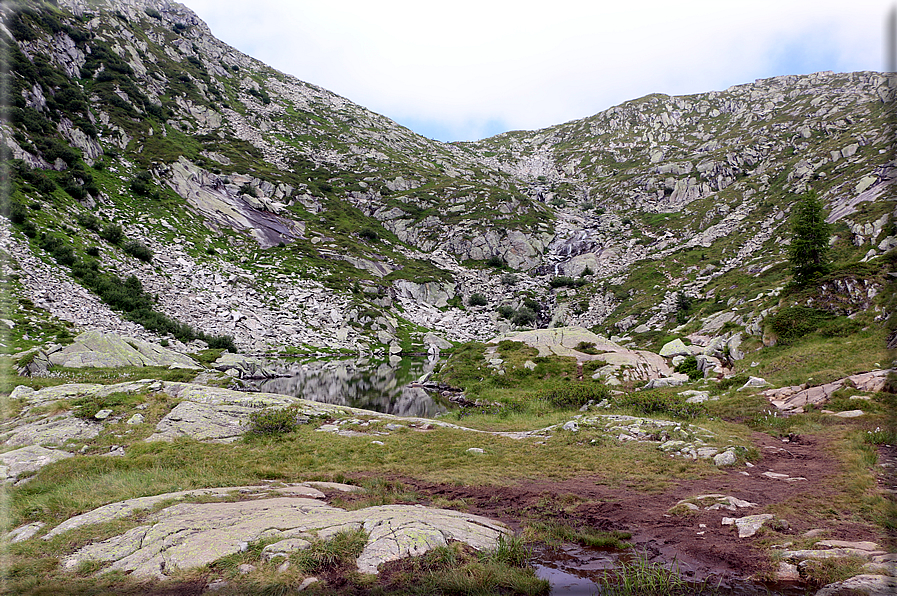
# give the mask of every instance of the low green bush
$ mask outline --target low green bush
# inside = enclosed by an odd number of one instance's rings
[[[122,248],[125,252],[138,259],[148,263],[152,262],[153,256],[153,251],[140,241],[133,240],[126,243]]]
[[[560,387],[550,391],[541,397],[550,403],[555,407],[563,409],[577,409],[588,403],[590,400],[599,401],[610,396],[610,390],[605,385],[595,382],[585,382],[581,383],[574,383]]]
[[[623,408],[629,408],[642,415],[667,415],[682,419],[693,419],[705,415],[705,410],[702,404],[688,404],[684,396],[664,394],[656,391],[647,390],[628,393],[616,398],[616,404]]]
[[[474,293],[469,297],[468,302],[468,306],[487,306],[488,302],[487,298],[483,294],[479,293]]]
[[[291,408],[268,408],[252,413],[249,418],[249,427],[247,432],[252,435],[265,436],[269,436],[286,434],[292,432],[297,428],[299,424],[296,410]]]
[[[703,378],[703,373],[699,370],[696,356],[690,354],[685,360],[675,367],[674,371],[678,373],[688,375],[689,379],[693,381]]]

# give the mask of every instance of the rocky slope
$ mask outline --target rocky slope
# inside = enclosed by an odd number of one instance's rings
[[[229,335],[242,350],[408,351],[439,343],[429,330],[451,340],[487,339],[516,326],[575,324],[608,334],[654,334],[675,328],[702,336],[762,333],[762,323],[789,277],[786,265],[790,207],[801,193],[814,188],[827,205],[838,269],[817,303],[837,303],[843,314],[871,311],[885,318],[880,298],[885,276],[879,256],[897,245],[894,223],[893,88],[880,72],[784,76],[689,97],[648,96],[577,121],[534,132],[512,132],[474,143],[448,144],[426,139],[342,97],[277,71],[222,43],[186,6],[165,0],[64,0],[4,6],[3,36],[9,55],[10,122],[0,125],[10,161],[9,225],[3,231],[10,350],[70,334],[66,325],[183,341]],[[152,304],[141,311],[123,309],[95,279],[121,287],[131,275]],[[191,327],[190,334],[145,315],[148,309]]]

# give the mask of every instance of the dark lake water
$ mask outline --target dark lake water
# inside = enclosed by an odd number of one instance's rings
[[[331,404],[342,405],[397,415],[432,418],[449,410],[450,402],[436,399],[420,388],[407,386],[432,370],[438,361],[433,359],[404,357],[398,364],[366,360],[318,360],[303,362],[271,361],[271,367],[287,375],[279,378],[249,381],[249,385],[261,391],[289,395]]]

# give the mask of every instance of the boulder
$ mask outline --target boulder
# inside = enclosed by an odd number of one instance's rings
[[[669,375],[672,371],[664,358],[645,350],[630,350],[619,345],[586,329],[580,327],[571,326],[508,333],[490,340],[488,344],[495,344],[503,340],[519,341],[538,349],[540,357],[553,355],[573,357],[580,361],[602,360],[608,365],[600,369],[601,376],[620,376],[628,380],[639,381],[649,380]],[[592,343],[597,354],[585,354],[575,349],[581,342]]]
[[[149,342],[98,331],[87,331],[76,337],[74,343],[48,355],[50,362],[58,366],[73,368],[83,368],[90,367],[109,368],[129,366],[149,366],[200,369],[199,365],[189,357]]]
[[[687,356],[691,355],[693,353],[687,345],[680,339],[676,339],[664,345],[659,352],[659,355],[663,357],[671,357],[680,355]]]

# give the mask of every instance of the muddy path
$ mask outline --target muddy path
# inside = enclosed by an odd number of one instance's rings
[[[758,544],[763,532],[752,538],[739,538],[733,528],[721,525],[722,517],[740,517],[779,509],[790,512],[781,516],[790,526],[780,530],[786,540],[799,537],[810,529],[824,529],[826,538],[849,540],[880,540],[874,527],[844,519],[837,521],[815,519],[799,512],[803,503],[824,501],[837,490],[832,482],[841,465],[818,436],[795,436],[786,442],[762,433],[754,433],[752,439],[761,455],[752,467],[736,466],[717,476],[691,481],[674,481],[663,491],[647,493],[631,488],[610,485],[601,476],[583,477],[561,481],[533,479],[502,487],[461,486],[426,482],[402,476],[390,477],[417,492],[424,504],[462,499],[469,512],[498,519],[519,530],[530,520],[555,520],[576,526],[585,525],[604,530],[630,531],[635,551],[647,554],[651,560],[677,563],[683,574],[698,581],[709,578],[732,586],[753,575],[771,571],[768,557]],[[756,503],[756,507],[736,510],[702,510],[683,515],[670,515],[669,510],[680,500],[709,493],[719,493]],[[763,476],[768,472],[778,476]]]

